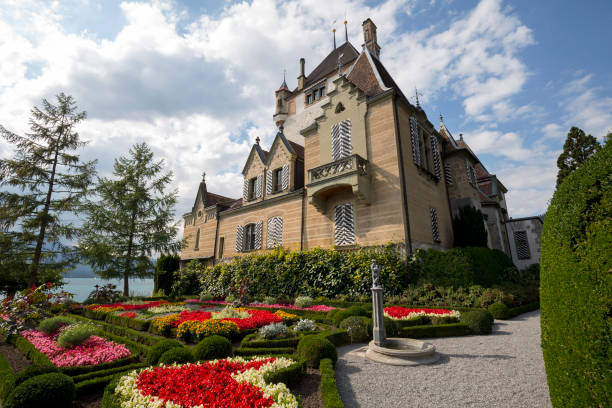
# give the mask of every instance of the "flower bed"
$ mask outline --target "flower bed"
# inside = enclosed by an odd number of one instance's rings
[[[37,330],[26,330],[21,333],[36,349],[46,355],[52,363],[59,367],[67,367],[87,365],[96,365],[113,361],[132,355],[125,345],[112,342],[97,336],[92,336],[80,345],[66,349],[59,346],[56,342],[58,332],[52,333],[48,335]]]
[[[123,408],[138,407],[194,407],[198,406],[209,407],[219,407],[258,408],[262,407],[297,408],[299,404],[284,383],[267,384],[264,379],[264,374],[291,366],[295,361],[285,358],[256,358],[249,360],[238,357],[221,360],[215,360],[198,364],[192,364],[152,367],[131,372],[120,379],[115,389],[115,395],[119,400]]]
[[[273,304],[255,303],[251,303],[247,306],[254,307],[260,307],[280,309],[290,309],[297,310],[314,311],[327,312],[334,309],[342,309],[334,307],[323,305],[314,305],[310,307],[298,307],[293,305],[283,304]],[[228,305],[232,303],[230,302],[219,300],[211,300],[209,301],[203,301],[202,303],[212,304],[217,305]],[[191,302],[195,302],[195,300],[191,300]]]
[[[434,317],[452,317],[457,318],[460,316],[460,312],[455,310],[443,309],[415,308],[406,308],[399,306],[392,306],[384,309],[384,314],[385,316],[395,320],[407,320],[414,319],[421,316]]]
[[[169,303],[170,302],[164,301],[154,301],[150,302],[141,304],[120,303],[106,304],[94,304],[86,306],[87,309],[97,312],[129,311],[143,310]]]

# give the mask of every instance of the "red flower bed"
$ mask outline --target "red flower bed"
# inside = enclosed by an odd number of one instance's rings
[[[453,311],[446,309],[417,308],[406,308],[399,306],[392,306],[384,309],[384,313],[390,317],[396,319],[400,319],[407,316],[411,314],[416,314],[423,313],[427,315],[450,315]]]
[[[129,311],[147,309],[151,307],[157,306],[168,303],[170,303],[166,301],[154,301],[138,305],[122,303],[120,302],[111,304],[97,305],[91,305],[90,308],[94,308],[98,309],[103,308],[113,308],[120,307],[124,310]]]
[[[127,311],[122,313],[119,316],[123,317],[132,318],[136,317],[137,315],[136,313]]]
[[[213,365],[207,362],[198,365],[187,365],[180,367],[156,367],[149,371],[142,371],[137,380],[137,388],[144,396],[156,396],[165,402],[170,401],[185,407],[200,406],[213,407],[257,408],[270,406],[275,402],[272,398],[264,396],[263,391],[259,388],[247,382],[240,383],[231,377],[232,373],[243,372],[248,369],[253,368],[257,369],[269,362],[274,362],[274,358],[243,363],[222,360]]]
[[[186,321],[192,321],[190,320],[200,321],[204,321],[209,319],[213,316],[211,312],[203,311],[187,311],[183,310],[185,311],[181,311],[179,319],[170,323],[171,327],[178,327],[182,323]]]
[[[250,309],[246,311],[252,315],[248,318],[243,319],[237,318],[226,318],[221,320],[231,321],[236,323],[240,331],[250,329],[262,327],[272,323],[277,323],[282,322],[282,319],[273,313],[269,311],[265,310],[252,310]]]

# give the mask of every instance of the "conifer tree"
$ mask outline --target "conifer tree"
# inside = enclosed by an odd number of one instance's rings
[[[41,273],[47,280],[51,275],[56,277],[76,260],[74,251],[65,243],[79,236],[80,228],[67,220],[70,213],[78,214],[86,202],[95,173],[95,161],[83,162],[74,151],[86,145],[75,130],[75,126],[86,118],[86,113],[77,111],[76,103],[72,97],[61,93],[56,96],[56,106],[43,98],[42,109],[35,107],[31,110],[30,126],[31,132],[22,137],[0,125],[0,135],[11,144],[15,145],[15,151],[12,158],[0,160],[0,251],[4,254],[0,259],[0,272],[12,274],[14,286],[22,286],[27,273],[27,285],[32,286],[41,283]]]
[[[113,178],[100,178],[96,189],[100,200],[89,206],[87,220],[84,227],[88,232],[79,243],[81,253],[97,274],[103,278],[123,278],[124,282],[123,294],[129,296],[129,278],[135,277],[140,278],[151,277],[154,273],[154,265],[150,257],[158,252],[177,252],[181,244],[176,238],[179,224],[174,219],[177,191],[165,192],[172,179],[172,172],[163,173],[164,160],[154,161],[153,153],[146,144],[134,144],[129,153],[129,157],[121,157],[114,162]]]
[[[596,138],[591,135],[586,135],[584,131],[576,127],[572,127],[569,131],[564,146],[563,151],[558,158],[557,163],[558,171],[556,187],[558,187],[564,178],[575,170],[599,149],[600,145]]]

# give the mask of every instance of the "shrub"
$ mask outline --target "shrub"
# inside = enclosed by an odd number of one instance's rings
[[[180,258],[178,255],[171,255],[161,254],[156,263],[156,268],[154,278],[154,291],[158,293],[161,292],[168,294],[171,292],[174,279],[174,272],[178,270]]]
[[[367,317],[371,316],[371,312],[362,307],[358,306],[354,306],[343,310],[338,310],[333,316],[332,321],[334,325],[339,326],[342,321],[348,317],[353,316],[362,316]]]
[[[412,326],[400,329],[400,337],[417,338],[424,338],[447,337],[470,335],[471,331],[470,329],[465,323],[452,323],[450,324],[446,324],[434,326],[432,325],[416,326]]]
[[[384,324],[386,337],[395,337],[399,336],[399,327],[395,320],[392,319],[387,317],[384,317]]]
[[[585,407],[610,406],[612,375],[610,368],[610,340],[612,336],[612,275],[610,271],[612,263],[612,194],[612,143],[609,142],[562,181],[554,195],[547,212],[542,234],[541,263],[541,312],[542,346],[552,404],[561,407]]]
[[[490,313],[484,310],[475,310],[473,311],[463,312],[460,317],[460,322],[468,326],[474,334],[490,334],[492,331],[493,318]]]
[[[175,340],[170,340],[164,339],[155,344],[151,349],[148,354],[146,358],[146,362],[150,365],[154,365],[158,363],[161,355],[172,348],[183,347],[181,343]]]
[[[297,307],[308,308],[312,306],[313,304],[313,300],[311,297],[307,296],[300,296],[295,299],[294,305]]]
[[[459,318],[452,316],[431,316],[430,319],[432,325],[450,324],[459,322]]]
[[[490,312],[494,319],[507,319],[509,315],[509,309],[505,304],[500,302],[497,302],[490,305],[489,306],[488,308],[489,314]]]
[[[297,384],[302,380],[305,369],[305,362],[300,360],[291,365],[287,367],[270,372],[264,374],[264,380],[269,384],[283,383],[290,387],[292,387]]]
[[[287,337],[287,326],[282,322],[280,323],[274,323],[264,326],[259,329],[259,334],[262,338],[267,339],[273,339],[279,337]]]
[[[38,327],[38,330],[47,334],[49,334],[53,332],[63,325],[68,325],[74,323],[74,319],[64,316],[56,316],[54,317],[48,318],[41,321]]]
[[[342,401],[337,388],[335,373],[332,359],[321,359],[319,368],[321,375],[321,399],[325,408],[344,408],[345,406]]]
[[[55,366],[46,364],[42,365],[34,364],[36,365],[31,365],[23,369],[15,375],[15,386],[19,385],[29,379],[39,375],[57,372],[60,370]]]
[[[232,347],[230,341],[226,338],[218,335],[214,335],[206,338],[201,341],[192,349],[195,360],[199,361],[206,360],[219,359],[229,357],[232,355]]]
[[[267,297],[264,297],[263,303],[268,305],[275,304],[276,302],[276,298],[269,296],[265,296]]]
[[[234,321],[210,319],[205,321],[186,321],[180,324],[177,329],[177,338],[186,341],[192,341],[199,340],[205,337],[213,335],[219,335],[230,338],[231,337],[239,332],[238,326]]]
[[[174,272],[173,277],[174,281],[172,285],[171,292],[172,296],[177,297],[182,296],[199,294],[201,291],[200,277],[202,266],[198,260],[192,260],[183,269],[179,269]]]
[[[90,324],[79,324],[72,326],[67,326],[63,329],[61,333],[57,339],[57,344],[64,348],[71,348],[75,346],[80,345],[88,339],[98,331],[96,327]]]
[[[340,323],[339,328],[347,330],[352,341],[353,342],[367,342],[371,336],[368,325],[372,326],[371,325],[371,319],[361,316],[352,316],[345,319]]]
[[[212,295],[209,293],[202,292],[200,295],[200,301],[210,301],[214,299],[213,295]]]
[[[319,336],[312,335],[310,336],[305,336],[298,342],[297,352],[300,357],[305,360],[307,365],[314,368],[318,367],[321,359],[324,358],[330,358],[335,365],[337,358],[337,352],[335,346],[328,340]]]
[[[159,364],[168,365],[174,363],[183,364],[187,363],[194,362],[194,357],[190,350],[184,347],[176,347],[178,348],[173,348],[163,353],[159,359]]]
[[[315,325],[313,320],[309,319],[300,319],[295,326],[294,330],[298,332],[309,331],[311,331],[315,329]]]
[[[9,396],[4,404],[5,408],[29,408],[34,407],[63,408],[71,406],[73,400],[75,396],[75,386],[73,381],[69,376],[58,373],[49,373],[30,378],[15,388]]]

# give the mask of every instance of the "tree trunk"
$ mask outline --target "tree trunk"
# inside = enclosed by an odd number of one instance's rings
[[[128,282],[130,272],[132,252],[134,232],[136,214],[136,210],[133,210],[130,228],[127,254],[126,261],[126,265],[124,275],[124,296],[129,296],[129,280]]]
[[[29,275],[28,285],[32,287],[36,285],[37,276],[42,250],[46,228],[48,221],[48,215],[54,182],[59,151],[59,141],[55,152],[49,185],[44,207],[39,234]]]

